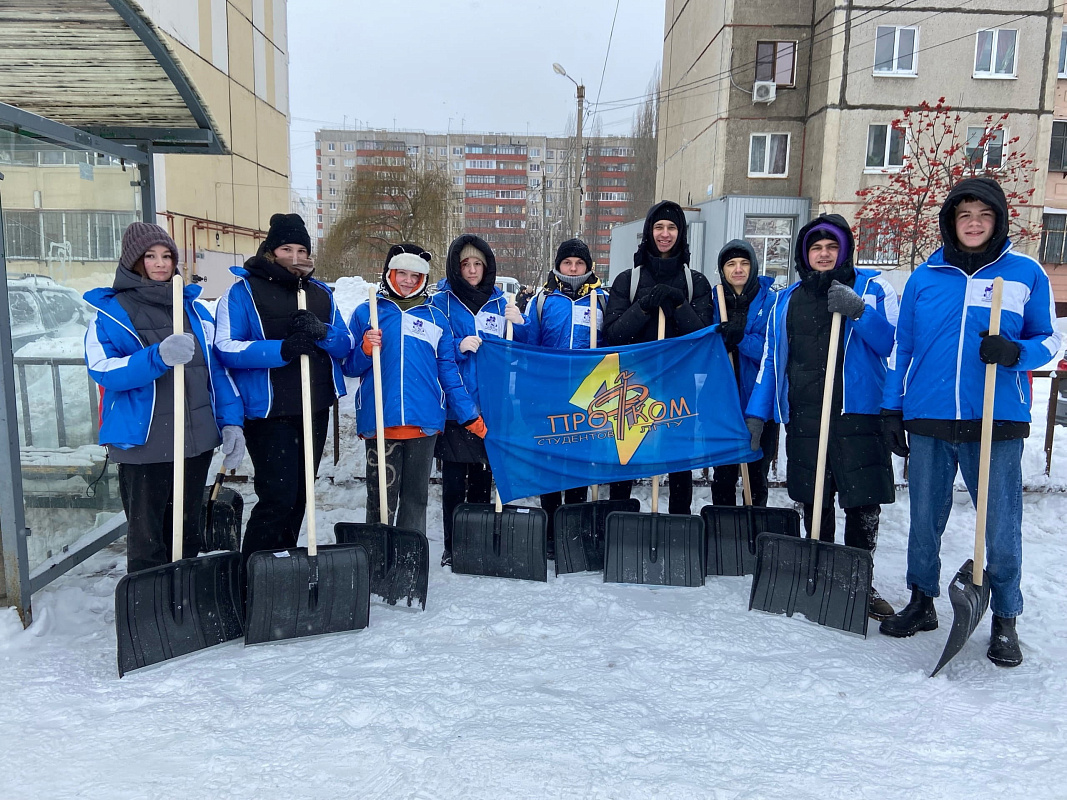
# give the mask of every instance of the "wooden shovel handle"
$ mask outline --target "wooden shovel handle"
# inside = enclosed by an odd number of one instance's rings
[[[375,409],[376,441],[376,449],[378,468],[378,479],[380,522],[387,525],[390,519],[387,492],[387,476],[386,449],[384,437],[384,420],[383,397],[380,349],[379,345],[373,345],[371,354],[372,362],[373,386]],[[368,294],[370,328],[379,331],[376,291],[372,285]]]
[[[301,403],[303,430],[303,446],[306,512],[307,516],[307,551],[309,557],[317,557],[316,515],[314,481],[315,475],[313,452],[313,440],[310,377],[310,362],[308,354],[300,354]],[[297,290],[297,305],[299,310],[306,310],[306,297],[304,288]]]
[[[740,463],[740,469],[742,478],[743,496],[744,502],[746,506],[752,506],[752,499],[748,463]],[[725,286],[720,283],[716,288],[716,294],[721,321],[725,323],[728,319],[727,309],[725,299]],[[738,367],[733,354],[729,354],[730,362],[733,369],[736,375]]]
[[[495,509],[496,513],[502,513],[502,504],[498,487],[496,486],[494,480],[494,487]],[[506,328],[505,337],[507,341],[513,341],[513,327],[511,321],[506,321]]]
[[[823,394],[814,491],[814,503],[812,517],[811,539],[819,541],[821,528],[829,429],[833,392],[836,375],[837,356],[843,315],[834,312],[832,319]]]
[[[660,481],[662,476],[658,475],[652,478],[651,508],[651,513],[658,513]],[[657,341],[665,339],[665,314],[661,306],[658,311]]]
[[[172,547],[172,561],[178,561],[183,555],[184,510],[185,428],[185,381],[184,364],[178,364],[173,367],[173,417],[174,423],[173,442]],[[176,335],[184,335],[184,282],[180,272],[176,269],[172,281],[172,332]]]
[[[972,580],[975,586],[982,586],[984,577],[985,551],[985,540],[988,498],[989,468],[991,457],[993,414],[997,368],[997,364],[987,364],[985,368],[979,466],[976,513],[975,541],[972,574]],[[992,335],[999,335],[1002,304],[1003,278],[998,277],[993,280],[993,291],[988,332]]]
[[[590,316],[590,349],[596,349],[598,345],[597,314],[598,310],[596,290],[594,289],[589,292]],[[599,500],[599,484],[594,484],[591,488],[591,499],[595,502]]]

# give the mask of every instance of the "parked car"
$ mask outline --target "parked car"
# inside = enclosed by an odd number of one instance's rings
[[[13,352],[17,353],[24,345],[42,338],[82,337],[92,317],[92,310],[78,292],[57,283],[48,276],[25,274],[13,274],[8,277],[9,310]]]
[[[509,277],[505,277],[497,276],[495,283],[496,287],[502,291],[509,302],[515,302],[516,297],[521,288],[521,285],[517,278]]]

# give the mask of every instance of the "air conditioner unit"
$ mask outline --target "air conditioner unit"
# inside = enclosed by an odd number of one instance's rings
[[[776,97],[776,84],[772,81],[755,81],[753,86],[752,95],[753,103],[770,103],[774,101]]]

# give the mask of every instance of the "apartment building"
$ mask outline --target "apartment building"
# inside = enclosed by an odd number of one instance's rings
[[[508,134],[444,133],[413,131],[323,129],[316,134],[318,208],[315,227],[320,241],[326,239],[344,207],[345,192],[363,173],[414,168],[446,171],[451,187],[448,221],[449,239],[465,231],[479,235],[493,246],[500,275],[514,276],[526,283],[539,283],[559,241],[572,236],[572,202],[576,168],[573,138]],[[627,137],[594,137],[583,140],[583,222],[581,234],[588,242],[599,266],[608,267],[610,226],[635,216],[629,209],[630,197],[626,180],[635,157],[632,143]]]
[[[964,3],[934,0],[919,5],[906,2],[863,4],[848,0],[710,0],[704,3],[667,0],[662,72],[657,195],[693,205],[730,196],[753,197],[753,211],[740,202],[725,229],[766,247],[760,254],[774,270],[791,260],[791,242],[804,218],[769,218],[755,208],[766,197],[810,199],[810,214],[838,212],[860,227],[858,190],[881,183],[902,167],[904,136],[893,125],[904,109],[943,98],[961,115],[960,136],[966,135],[967,157],[995,169],[1006,156],[1005,140],[1018,137],[1017,147],[1042,162],[1050,145],[1062,24],[1060,5],[1042,0],[974,0]],[[892,273],[899,257],[894,242],[878,240],[858,253],[860,263],[875,263]],[[985,142],[985,118],[1009,112],[1008,129]],[[1019,210],[1037,226],[1041,221],[1041,200]],[[1045,197],[1045,170],[1035,175],[1035,198]],[[1067,210],[1066,188],[1059,205]],[[756,235],[773,229],[775,237]],[[1067,137],[1067,124],[1056,129]]]
[[[1040,258],[1050,278],[1055,296],[1063,300],[1057,303],[1057,316],[1067,316],[1067,31],[1061,31],[1056,71],[1054,111],[1047,164],[1047,179],[1045,187]]]

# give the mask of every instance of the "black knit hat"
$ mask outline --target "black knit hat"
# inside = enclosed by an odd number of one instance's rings
[[[260,250],[265,253],[271,253],[279,247],[289,244],[296,244],[304,246],[310,255],[311,251],[311,240],[303,219],[297,214],[273,214],[270,220],[270,227],[266,238]]]
[[[585,242],[578,238],[574,238],[562,242],[558,247],[555,257],[554,267],[558,271],[563,260],[573,257],[581,259],[586,265],[586,272],[592,271],[593,265],[593,260],[589,249]]]

